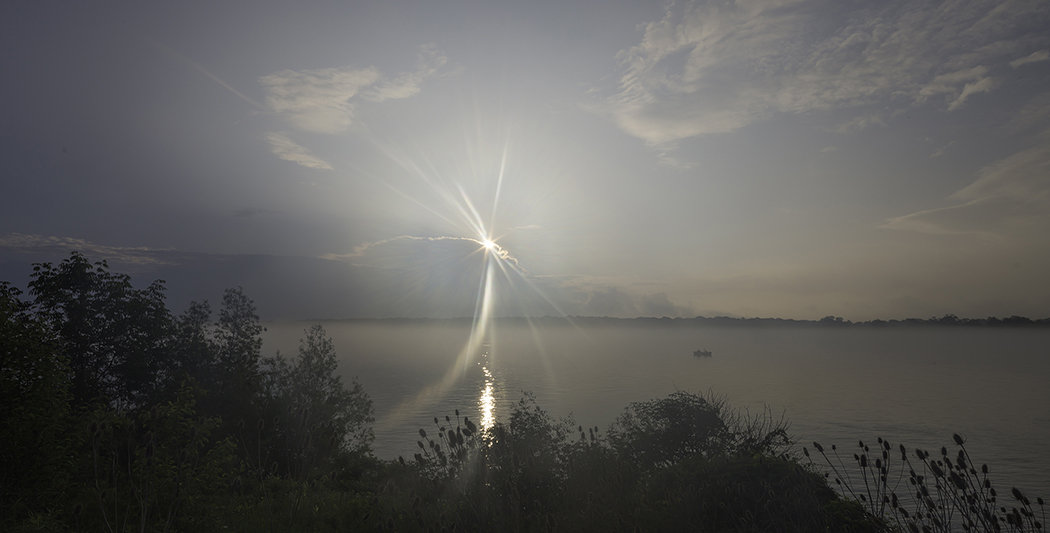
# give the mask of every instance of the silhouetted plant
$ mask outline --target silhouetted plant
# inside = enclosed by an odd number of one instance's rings
[[[60,353],[68,358],[72,374],[71,387],[74,403],[81,406],[97,401],[112,402],[124,408],[142,406],[156,399],[156,394],[161,385],[158,379],[161,360],[165,358],[171,318],[165,305],[163,281],[156,281],[144,290],[133,289],[129,276],[110,272],[105,261],[92,264],[81,253],[75,252],[57,266],[47,263],[35,263],[29,287],[37,317],[48,325],[57,338]]]
[[[223,519],[221,512],[201,513],[205,509],[215,509],[214,500],[226,492],[228,475],[237,473],[233,457],[234,445],[228,441],[216,443],[210,440],[210,434],[218,425],[218,419],[198,418],[195,411],[192,387],[181,390],[177,401],[160,404],[136,417],[121,415],[101,407],[92,414],[84,430],[91,453],[91,487],[84,501],[80,502],[84,511],[79,519],[88,529],[111,531],[168,531],[220,527]]]
[[[29,306],[18,298],[20,292],[5,282],[0,282],[0,522],[0,530],[11,530],[17,524],[42,513],[49,513],[67,488],[70,476],[68,427],[71,401],[68,360],[60,355],[56,340],[42,321],[29,312]]]
[[[819,443],[814,442],[813,447],[823,458],[835,477],[834,481],[849,496],[863,503],[872,515],[892,520],[903,530],[914,532],[950,532],[960,528],[970,531],[1041,531],[1046,518],[1042,497],[1035,500],[1040,509],[1037,513],[1028,497],[1016,488],[1012,488],[1013,503],[1001,502],[989,476],[989,467],[985,464],[978,470],[966,449],[964,439],[956,433],[952,439],[960,450],[952,457],[945,446],[941,448],[939,458],[918,447],[910,454],[903,444],[894,449],[888,441],[879,438],[874,452],[860,440],[852,463],[856,470],[849,469],[839,455],[836,446],[832,446],[830,457]],[[804,456],[811,457],[808,448],[803,448]]]

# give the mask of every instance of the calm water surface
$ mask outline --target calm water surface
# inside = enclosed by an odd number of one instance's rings
[[[504,419],[526,390],[534,393],[538,404],[556,417],[572,416],[577,424],[606,428],[629,403],[663,397],[676,390],[695,392],[711,391],[726,396],[734,407],[759,412],[767,406],[777,415],[784,414],[800,444],[836,444],[850,458],[860,438],[873,444],[878,436],[937,454],[942,445],[954,451],[951,437],[955,431],[964,436],[974,462],[988,463],[1001,490],[1015,485],[1035,495],[1050,496],[1050,331],[955,328],[875,329],[677,327],[530,325],[523,322],[498,322],[474,357],[461,356],[470,334],[469,324],[445,322],[417,323],[332,321],[322,322],[341,356],[344,381],[356,377],[376,404],[374,453],[381,458],[412,457],[420,428],[433,428],[433,417],[451,415],[456,408],[477,422],[488,423],[492,417]],[[264,353],[294,353],[308,322],[270,322],[264,335]],[[696,358],[691,353],[698,348],[713,351],[711,358]]]

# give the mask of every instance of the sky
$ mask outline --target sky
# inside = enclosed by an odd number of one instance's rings
[[[484,306],[493,315],[844,317],[853,320],[943,316],[1050,316],[1050,31],[1050,3],[1043,1],[913,1],[749,0],[705,2],[505,1],[229,2],[6,2],[0,5],[0,278],[25,288],[34,262],[59,262],[75,250],[130,275],[139,287],[164,278],[171,307],[178,312],[192,300],[220,301],[223,288],[241,286],[265,318],[434,317],[470,316]]]

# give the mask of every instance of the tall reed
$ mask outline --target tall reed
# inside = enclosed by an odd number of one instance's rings
[[[965,439],[954,433],[953,440],[959,451],[951,455],[946,447],[941,448],[939,456],[918,448],[909,453],[902,443],[895,450],[889,441],[879,438],[874,451],[859,440],[850,468],[839,454],[836,446],[832,445],[830,454],[816,441],[813,446],[833,475],[835,484],[848,496],[863,503],[872,515],[892,521],[902,530],[917,533],[964,531],[996,532],[1000,531],[1041,532],[1046,518],[1043,498],[1035,498],[1035,508],[1028,496],[1015,487],[1010,490],[1010,498],[1002,501],[992,483],[987,463],[977,468],[965,446]],[[812,457],[807,447],[802,450],[812,464]]]

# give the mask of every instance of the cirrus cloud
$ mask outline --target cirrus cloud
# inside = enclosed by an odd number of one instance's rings
[[[1041,145],[1021,151],[983,168],[974,182],[947,198],[956,205],[925,210],[887,220],[881,228],[913,231],[932,234],[976,235],[998,239],[1007,238],[1034,239],[1033,245],[1045,246],[1045,231],[1050,228],[1050,142],[1045,135]]]
[[[1005,64],[1019,55],[1047,45],[1046,25],[1050,25],[1050,8],[1040,0],[962,0],[937,4],[898,1],[878,4],[839,5],[821,0],[743,1],[730,2],[688,2],[671,4],[662,20],[647,23],[641,43],[618,53],[625,70],[615,92],[596,107],[610,116],[621,129],[653,146],[699,135],[729,132],[778,113],[792,113],[862,106],[877,103],[895,106],[921,104],[935,95],[943,95],[949,110],[956,110],[976,94],[993,90],[998,81],[986,75],[993,65]],[[1027,57],[1038,60],[1039,52]]]
[[[324,134],[336,134],[344,132],[356,121],[356,109],[360,100],[379,102],[392,99],[407,98],[419,93],[421,85],[426,78],[435,74],[447,61],[445,55],[430,45],[422,46],[416,69],[388,79],[374,66],[363,68],[343,67],[303,70],[283,70],[260,78],[259,82],[267,89],[266,106],[273,113],[285,118],[292,127],[306,132]]]
[[[320,158],[313,155],[309,150],[295,142],[283,134],[272,132],[267,135],[267,141],[270,146],[271,153],[277,156],[281,159],[293,162],[305,167],[321,170],[330,170],[333,168],[330,163]]]

